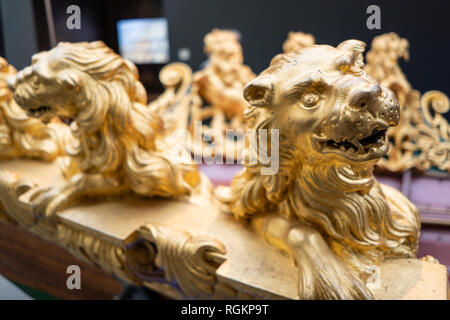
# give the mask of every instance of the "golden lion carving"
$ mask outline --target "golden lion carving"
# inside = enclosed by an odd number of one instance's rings
[[[219,188],[216,193],[223,203],[224,210],[233,214],[236,218],[250,220],[255,229],[271,243],[291,254],[295,260],[299,273],[298,291],[300,299],[370,299],[372,295],[367,282],[377,265],[386,259],[416,256],[420,223],[417,209],[400,192],[377,182],[373,175],[373,166],[388,150],[386,130],[399,122],[399,106],[394,93],[366,75],[363,69],[364,42],[348,39],[335,48],[327,45],[313,45],[292,53],[276,55],[267,69],[245,86],[244,97],[251,105],[249,114],[256,119],[254,129],[257,136],[261,129],[279,129],[279,171],[273,175],[262,175],[260,169],[266,166],[260,160],[256,165],[248,164],[233,180],[230,188]]]
[[[12,158],[25,157],[36,158],[49,161],[54,160],[56,157],[64,154],[64,146],[69,140],[71,136],[67,126],[57,119],[53,119],[51,123],[45,124],[27,115],[14,101],[12,92],[7,88],[7,79],[17,73],[14,67],[8,64],[5,59],[0,58],[0,158]]]
[[[139,195],[183,198],[208,194],[209,183],[198,171],[189,154],[174,154],[169,151],[177,148],[173,145],[169,148],[165,139],[164,125],[159,114],[153,110],[162,106],[146,106],[147,98],[143,85],[139,82],[137,69],[134,64],[116,54],[101,41],[87,43],[61,43],[50,51],[33,55],[32,65],[19,72],[8,84],[13,91],[16,102],[29,113],[43,120],[48,120],[56,115],[67,117],[73,120],[70,126],[74,139],[73,143],[67,146],[67,157],[62,161],[64,174],[70,179],[61,190],[51,190],[42,195],[43,199],[37,208],[49,215],[70,201],[82,196],[111,195],[132,191]]]

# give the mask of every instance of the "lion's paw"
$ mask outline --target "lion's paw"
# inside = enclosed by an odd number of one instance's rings
[[[34,215],[39,218],[49,218],[55,214],[58,206],[56,203],[58,196],[57,190],[53,189],[48,189],[37,194],[33,196],[32,205],[32,210]]]
[[[312,265],[306,268],[303,268],[304,264],[299,269],[299,281],[298,290],[300,299],[305,299],[309,300],[314,299],[337,300],[359,300],[374,299],[370,291],[363,282],[347,270],[345,266],[339,262],[337,263],[331,263],[324,265]]]

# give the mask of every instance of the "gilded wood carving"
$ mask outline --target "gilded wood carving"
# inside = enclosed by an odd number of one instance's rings
[[[215,285],[215,270],[224,260],[225,249],[221,243],[209,237],[193,237],[186,232],[148,225],[136,231],[126,243],[121,243],[87,230],[77,228],[61,220],[56,213],[64,208],[88,197],[116,196],[131,192],[144,196],[160,196],[198,203],[210,203],[212,190],[209,180],[200,173],[187,152],[181,152],[185,147],[176,148],[168,133],[176,126],[167,115],[167,110],[182,104],[190,69],[182,64],[168,65],[161,74],[162,81],[166,86],[166,92],[155,101],[147,105],[146,93],[138,78],[137,69],[133,64],[117,55],[101,41],[88,43],[61,43],[50,51],[37,54],[32,58],[32,64],[8,80],[9,89],[5,85],[3,91],[9,104],[16,108],[22,107],[17,113],[32,124],[43,130],[49,130],[43,124],[57,116],[71,119],[70,128],[63,124],[61,131],[68,133],[66,153],[57,160],[67,181],[61,185],[55,185],[45,188],[5,170],[0,171],[0,219],[8,223],[19,224],[47,239],[62,244],[78,257],[94,263],[128,281],[153,287],[159,285],[142,279],[135,265],[140,261],[135,259],[136,246],[131,238],[152,248],[151,264],[165,272],[168,283],[177,280],[185,291],[193,296],[211,294]],[[43,148],[41,156],[47,160],[53,159],[55,155]],[[47,147],[57,143],[60,136],[49,136]],[[16,157],[29,155],[25,153],[14,153]],[[63,149],[55,149],[61,154]]]
[[[276,56],[267,69],[245,87],[244,96],[251,106],[249,112],[256,120],[254,131],[257,136],[261,129],[279,130],[279,171],[274,175],[263,175],[260,170],[265,164],[247,165],[233,180],[231,187],[216,190],[225,210],[241,220],[250,220],[255,229],[275,246],[286,251],[295,259],[299,274],[298,291],[300,299],[367,299],[373,297],[366,283],[376,265],[385,260],[403,257],[415,257],[420,225],[418,210],[400,192],[378,183],[373,175],[373,166],[388,150],[387,129],[398,124],[400,108],[394,93],[365,74],[363,60],[364,42],[349,39],[336,47],[321,45],[310,46],[290,53]]]
[[[369,299],[374,297],[369,281],[376,266],[398,258],[415,258],[420,224],[417,210],[400,192],[378,183],[372,174],[374,164],[387,153],[388,145],[387,129],[399,123],[399,105],[392,91],[366,75],[362,59],[365,43],[349,39],[337,47],[305,45],[300,49],[276,56],[268,69],[245,86],[239,108],[250,105],[239,117],[245,115],[252,133],[259,135],[260,129],[279,130],[279,169],[275,174],[263,175],[266,165],[256,154],[257,163],[247,165],[234,179],[231,187],[216,189],[224,210],[240,220],[250,220],[251,229],[218,212],[215,201],[209,198],[211,190],[210,182],[201,175],[184,146],[170,135],[176,128],[184,128],[191,109],[200,95],[201,85],[216,78],[205,69],[195,76],[185,64],[172,64],[163,69],[160,76],[166,90],[158,99],[149,104],[134,65],[116,54],[102,42],[80,43],[62,43],[51,50],[34,55],[31,65],[9,79],[8,103],[18,103],[27,119],[51,126],[55,115],[69,119],[72,136],[67,140],[66,153],[57,160],[67,180],[45,188],[5,170],[0,170],[0,219],[8,223],[18,224],[52,241],[62,244],[77,256],[95,264],[127,281],[146,286],[175,298],[246,298],[272,296],[267,290],[246,288],[244,284],[231,281],[217,270],[229,259],[224,244],[213,237],[220,235],[223,242],[236,235],[221,234],[218,228],[212,236],[202,235],[216,220],[188,232],[172,227],[170,214],[174,204],[167,205],[168,224],[138,222],[121,238],[95,228],[75,223],[62,214],[65,207],[94,196],[94,204],[107,197],[131,194],[148,197],[161,196],[187,202],[208,203],[201,221],[214,209],[222,224],[250,239],[254,231],[295,260],[298,272],[298,299]],[[223,99],[215,100],[214,90],[227,91],[204,86],[214,110]],[[238,89],[245,82],[242,78],[228,98],[236,102]],[[224,116],[235,111],[234,107],[220,109]],[[60,137],[48,135],[49,140],[55,144]],[[27,153],[15,153],[13,157],[27,157]],[[277,255],[282,253],[260,241]],[[254,145],[248,145],[250,153],[257,152]],[[225,62],[222,72],[226,75],[229,67]],[[87,210],[79,202],[75,210]],[[189,209],[197,214],[199,206]],[[232,53],[240,52],[235,45]],[[42,156],[46,161],[53,157]]]
[[[139,229],[127,239],[128,248],[127,253],[127,261],[129,267],[137,278],[144,282],[151,282],[164,277],[170,283],[175,281],[187,297],[198,297],[213,296],[216,283],[215,271],[224,261],[225,249],[223,245],[216,240],[206,237],[193,237],[185,232],[172,229],[164,226],[146,225]],[[163,270],[162,274],[158,270]]]
[[[29,113],[43,120],[47,120],[57,116],[64,116],[72,119],[70,127],[75,140],[67,147],[67,157],[62,161],[64,173],[69,180],[60,190],[53,189],[41,195],[40,204],[37,209],[50,216],[67,203],[83,196],[88,196],[122,194],[129,191],[146,196],[157,196],[181,198],[200,195],[208,198],[209,182],[198,172],[197,168],[190,160],[190,154],[173,155],[165,140],[164,125],[160,115],[147,106],[146,92],[138,79],[137,69],[132,63],[116,54],[102,42],[89,43],[61,43],[50,51],[33,55],[32,65],[19,72],[16,77],[11,79],[9,85],[14,92],[14,99]]]

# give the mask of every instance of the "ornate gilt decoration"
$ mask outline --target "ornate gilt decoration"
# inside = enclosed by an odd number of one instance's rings
[[[173,141],[167,146],[165,127],[161,116],[153,109],[163,108],[159,99],[154,105],[146,106],[147,101],[145,89],[139,81],[137,70],[134,64],[116,54],[101,41],[88,43],[61,43],[51,50],[34,55],[32,59],[32,65],[19,72],[9,83],[13,91],[16,102],[30,114],[45,121],[56,116],[64,116],[72,119],[70,127],[75,140],[66,148],[68,156],[61,162],[64,174],[70,180],[60,189],[53,188],[40,196],[40,204],[35,208],[45,215],[52,215],[58,209],[81,197],[90,196],[122,194],[131,191],[143,196],[157,196],[179,198],[209,198],[210,183],[198,170],[188,153],[178,154],[184,147],[176,148]],[[176,153],[170,151],[176,149]]]
[[[196,121],[202,122],[201,135],[211,137],[211,132],[215,132],[223,136],[214,140],[214,149],[210,150],[212,138],[209,142],[205,139],[200,145],[193,144],[193,152],[203,154],[214,157],[217,150],[222,150],[223,155],[228,154],[236,154],[235,149],[240,150],[244,139],[230,142],[226,135],[226,129],[240,129],[245,136],[245,122],[244,111],[248,106],[242,95],[242,91],[245,84],[254,78],[254,74],[249,67],[243,64],[243,57],[242,48],[239,42],[237,34],[232,31],[215,29],[204,37],[204,51],[209,59],[205,68],[195,73],[193,81],[191,119],[189,126],[191,132],[195,137],[194,126]]]
[[[56,213],[75,201],[88,196],[107,196],[123,194],[131,191],[142,196],[160,196],[209,203],[211,191],[210,181],[199,173],[189,154],[183,151],[185,146],[176,149],[176,142],[167,135],[178,126],[170,116],[168,110],[185,107],[187,87],[190,83],[190,69],[182,64],[172,64],[162,70],[161,79],[167,90],[158,99],[147,105],[145,90],[139,81],[136,66],[117,55],[102,42],[85,43],[61,43],[51,50],[33,56],[32,65],[19,72],[16,77],[9,80],[9,87],[13,90],[14,98],[25,111],[20,111],[46,122],[58,115],[72,120],[70,127],[74,138],[67,148],[67,156],[58,159],[67,182],[47,188],[37,185],[31,181],[22,180],[15,174],[4,170],[0,171],[0,219],[8,223],[18,224],[49,240],[63,245],[78,257],[94,263],[128,281],[145,285],[168,294],[176,294],[167,288],[176,280],[182,290],[177,294],[199,296],[215,294],[215,287],[223,291],[215,279],[215,271],[224,260],[225,249],[222,243],[209,237],[193,236],[186,232],[173,230],[169,227],[147,225],[136,231],[124,243],[69,224]],[[164,274],[167,279],[167,285],[159,284]],[[148,249],[142,261],[142,250],[143,246]],[[40,122],[27,116],[28,121]],[[148,279],[141,278],[143,270]],[[8,91],[11,104],[12,93]]]
[[[165,226],[146,225],[133,233],[123,242],[115,241],[104,236],[85,230],[77,228],[61,219],[56,215],[49,218],[36,216],[33,211],[37,194],[44,191],[30,181],[20,180],[17,175],[6,171],[0,171],[0,216],[6,223],[19,224],[46,239],[62,245],[80,259],[93,263],[127,281],[140,285],[145,285],[167,294],[173,293],[175,298],[174,289],[169,290],[169,285],[176,281],[181,289],[177,297],[203,297],[223,294],[223,284],[218,284],[215,275],[215,271],[225,259],[225,248],[221,242],[206,236],[192,236],[187,232],[175,230]],[[160,283],[163,278],[167,278],[167,287],[161,287]],[[232,294],[236,294],[234,290],[230,289]]]
[[[174,62],[163,67],[160,72],[159,77],[160,81],[165,88],[164,92],[155,100],[150,103],[149,107],[154,112],[158,114],[162,117],[166,133],[169,134],[180,128],[185,129],[187,128],[192,99],[192,95],[191,91],[193,76],[191,68],[186,64],[178,62]]]
[[[134,283],[134,277],[127,266],[126,255],[126,248],[123,244],[107,240],[97,235],[84,230],[78,229],[68,224],[58,221],[55,225],[54,234],[54,238],[50,239],[62,245],[67,249],[75,256],[83,260],[94,264],[106,271],[114,274],[122,279]]]
[[[424,171],[434,168],[449,173],[450,169],[450,127],[443,115],[449,111],[449,99],[444,93],[437,91],[428,91],[421,96],[419,92],[413,89],[398,64],[398,58],[409,60],[409,44],[407,40],[399,37],[396,33],[389,33],[373,38],[371,49],[367,54],[367,63],[365,68],[368,74],[375,78],[383,85],[395,92],[401,107],[401,116],[399,125],[395,128],[391,128],[388,132],[390,143],[390,149],[386,157],[381,159],[377,166],[395,172],[401,172],[413,168]]]
[[[234,267],[225,246],[241,250],[243,239],[254,241],[252,231],[218,212],[209,198],[211,184],[200,175],[191,158],[170,134],[177,128],[182,128],[197,93],[189,90],[192,74],[185,64],[168,65],[160,74],[167,91],[149,105],[134,65],[115,54],[101,42],[71,44],[65,43],[33,57],[33,65],[20,72],[9,83],[15,99],[27,113],[46,122],[58,116],[72,119],[70,126],[74,138],[67,148],[67,155],[58,160],[68,181],[49,181],[50,188],[38,185],[4,169],[0,171],[0,219],[7,223],[18,224],[51,241],[61,244],[78,257],[91,262],[129,282],[146,286],[174,298],[245,298],[278,296],[268,288],[246,286],[242,281],[249,273],[233,278],[237,262],[247,270],[254,260],[244,261],[234,252]],[[386,129],[398,122],[399,106],[392,92],[364,74],[362,61],[363,43],[349,39],[335,48],[328,46],[305,47],[298,52],[276,56],[267,70],[245,87],[244,98],[251,104],[246,113],[255,135],[262,129],[280,129],[280,170],[274,175],[260,175],[265,162],[250,164],[234,180],[231,188],[216,190],[225,209],[240,219],[249,220],[254,229],[272,244],[288,252],[298,264],[298,298],[370,298],[376,295],[368,283],[374,267],[389,259],[415,256],[419,227],[418,211],[400,192],[376,182],[372,174],[373,165],[387,150]],[[173,200],[147,200],[156,206],[129,224],[130,216],[110,209],[123,201],[125,196],[103,208],[100,200],[87,201],[87,196],[115,196],[131,192],[144,196],[161,196],[198,202],[203,199],[210,204],[204,208]],[[138,198],[122,206],[139,216],[143,208]],[[120,216],[123,223],[113,231],[103,227]],[[175,228],[173,224],[183,225],[185,220],[194,227],[188,232]],[[86,201],[72,210],[62,210],[78,199]],[[273,249],[258,239],[256,248]],[[175,110],[184,114],[182,121],[171,114]],[[183,213],[183,218],[172,213],[175,207]],[[271,253],[287,258],[275,249]],[[295,299],[291,289],[286,296]],[[55,170],[56,162],[47,166]]]
[[[7,86],[7,79],[12,76],[16,75],[16,70],[4,59],[0,57],[0,158],[16,158],[21,157],[36,158],[50,161],[63,154],[65,145],[71,137],[70,132],[66,126],[58,119],[54,119],[46,125],[40,121],[29,116],[15,103],[12,93]]]
[[[393,92],[365,74],[363,60],[364,42],[349,39],[336,47],[317,45],[275,57],[268,68],[244,88],[244,96],[251,106],[248,113],[255,119],[254,134],[259,135],[260,129],[279,130],[279,171],[273,175],[263,175],[260,170],[268,166],[261,161],[254,165],[248,164],[233,180],[230,188],[220,187],[216,192],[223,204],[223,209],[241,220],[250,220],[251,224],[268,242],[290,254],[295,260],[299,272],[298,291],[299,299],[370,299],[372,295],[368,281],[376,266],[385,260],[403,257],[416,257],[420,224],[418,211],[406,197],[394,189],[378,183],[373,175],[373,166],[387,152],[388,142],[386,132],[389,127],[397,125],[399,118],[399,105]],[[248,152],[258,152],[254,148]]]
[[[139,279],[149,282],[165,277],[169,283],[176,282],[184,294],[191,297],[213,296],[216,283],[215,271],[224,261],[225,248],[222,243],[214,239],[200,236],[194,237],[184,231],[177,231],[164,226],[147,225],[142,227],[127,239],[128,246],[127,255],[128,266]]]

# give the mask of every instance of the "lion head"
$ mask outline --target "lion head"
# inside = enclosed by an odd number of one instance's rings
[[[53,160],[64,153],[64,146],[70,139],[70,132],[64,124],[56,118],[50,123],[45,125],[40,121],[29,116],[17,105],[13,99],[13,94],[7,85],[8,79],[15,76],[17,72],[13,66],[9,65],[7,61],[0,57],[0,157],[12,158],[19,157],[27,157],[38,158],[44,160]]]
[[[389,126],[395,126],[399,119],[399,106],[395,96],[391,90],[382,87],[374,80],[366,76],[362,69],[362,54],[364,45],[361,41],[348,40],[335,48],[324,46],[314,46],[304,49],[297,54],[289,54],[278,56],[272,60],[271,66],[256,79],[248,84],[244,90],[244,97],[253,106],[267,108],[271,113],[271,122],[284,128],[284,134],[300,155],[310,163],[336,161],[351,163],[368,162],[378,159],[387,152],[386,131]]]
[[[102,123],[102,119],[113,105],[104,103],[105,97],[109,95],[119,99],[118,92],[124,92],[131,102],[146,103],[146,94],[142,85],[138,80],[137,68],[132,63],[116,54],[101,41],[88,43],[69,43],[63,42],[51,50],[38,53],[32,56],[32,65],[21,70],[16,77],[10,79],[9,86],[14,92],[14,98],[22,108],[32,116],[47,120],[56,115],[70,118],[74,120],[80,125],[90,128],[97,122]]]
[[[239,37],[237,33],[233,31],[227,30],[214,29],[204,37],[204,52],[213,59],[225,60],[237,64],[243,64],[243,57],[242,48],[239,42]]]
[[[279,129],[279,171],[272,175],[261,175],[261,167],[267,166],[260,161],[256,164],[247,164],[243,171],[234,178],[230,189],[219,190],[218,194],[225,205],[225,209],[239,218],[248,218],[257,213],[275,212],[298,220],[319,230],[330,241],[371,255],[375,251],[412,255],[417,246],[418,228],[417,210],[403,214],[391,209],[381,189],[372,174],[373,164],[389,150],[385,131],[391,126],[395,126],[399,120],[399,105],[392,91],[379,85],[377,81],[364,73],[362,55],[365,43],[355,40],[348,40],[335,47],[324,45],[313,45],[292,53],[278,55],[272,61],[270,66],[244,88],[244,97],[251,105],[249,113],[254,119],[256,136],[263,129]]]
[[[146,195],[175,196],[188,195],[200,180],[197,168],[185,158],[170,159],[162,150],[164,128],[161,116],[146,106],[147,98],[145,90],[138,78],[138,71],[134,64],[116,54],[100,40],[95,42],[61,43],[49,51],[37,54],[32,57],[32,65],[19,72],[16,77],[9,81],[9,87],[14,91],[14,99],[30,115],[45,121],[55,116],[67,117],[72,120],[70,127],[76,140],[66,148],[71,160],[69,166],[62,168],[68,176],[80,171],[86,174],[101,174],[117,180],[126,189],[128,185],[135,193]]]

